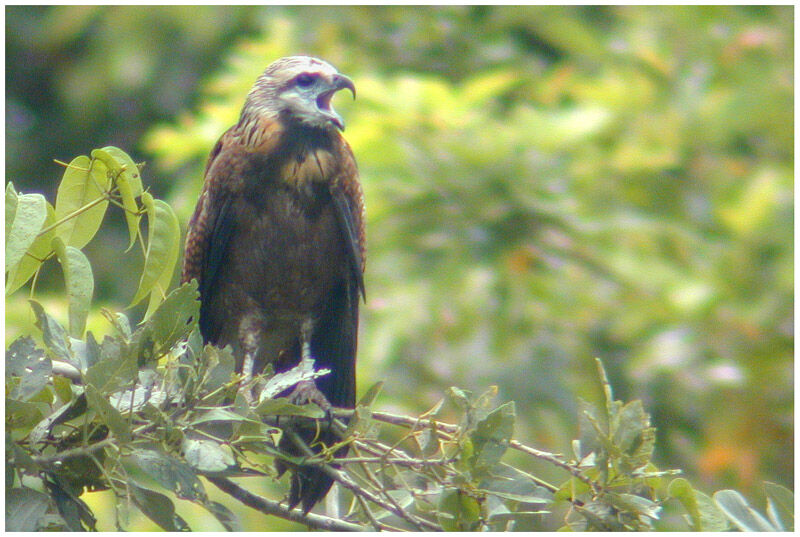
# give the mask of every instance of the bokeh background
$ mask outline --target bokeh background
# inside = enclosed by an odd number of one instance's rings
[[[173,206],[185,228],[199,192],[206,155],[220,134],[235,121],[249,87],[267,64],[280,56],[303,53],[325,58],[356,81],[358,100],[335,99],[360,167],[367,203],[368,258],[358,366],[360,393],[378,380],[386,380],[379,408],[418,414],[434,405],[451,384],[480,392],[498,385],[498,401],[515,400],[518,408],[517,439],[543,449],[566,453],[577,432],[577,399],[600,399],[594,357],[602,358],[618,399],[642,398],[658,430],[656,461],[661,468],[681,468],[702,491],[736,487],[763,511],[762,481],[771,480],[793,488],[793,16],[793,7],[196,7],[6,6],[6,179],[25,192],[40,191],[52,200],[63,169],[53,163],[108,145],[117,145],[146,163],[144,183]],[[122,254],[128,240],[121,214],[108,213],[105,230],[86,248],[96,277],[95,306],[123,310],[135,291],[141,254]],[[6,340],[32,331],[24,289],[7,298]],[[56,268],[43,271],[37,293],[53,312],[62,311],[60,274]],[[103,514],[100,529],[114,529],[112,500],[100,493],[86,497]],[[217,521],[181,503],[180,512],[204,529],[219,529]],[[254,528],[265,529],[263,516],[241,509]],[[97,314],[89,326],[100,335],[110,329]],[[271,518],[271,530],[298,527]],[[149,521],[135,519],[132,529],[152,529]],[[550,468],[533,468],[547,478],[560,479]]]

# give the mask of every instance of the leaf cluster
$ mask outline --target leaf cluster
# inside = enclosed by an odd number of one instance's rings
[[[354,410],[335,410],[332,419],[314,405],[295,405],[279,395],[301,381],[328,373],[304,362],[279,376],[268,371],[243,386],[230,350],[203,345],[197,327],[199,304],[195,281],[166,293],[176,258],[172,209],[143,190],[136,165],[120,150],[108,147],[72,161],[67,167],[54,208],[36,194],[18,194],[11,184],[7,189],[7,282],[36,278],[42,262],[55,256],[64,268],[70,321],[66,327],[36,300],[29,300],[42,341],[19,337],[6,350],[6,471],[8,530],[97,530],[97,518],[81,497],[88,492],[110,490],[115,496],[115,525],[120,530],[128,528],[135,509],[167,531],[191,529],[174,500],[187,500],[203,507],[229,531],[242,528],[231,507],[209,499],[205,482],[210,482],[245,505],[313,527],[334,529],[499,531],[554,528],[581,530],[659,530],[665,512],[681,514],[685,529],[793,529],[793,494],[782,486],[766,483],[767,516],[757,513],[737,491],[719,491],[709,498],[681,477],[666,480],[678,472],[658,470],[651,459],[656,443],[655,431],[641,401],[615,401],[605,372],[598,362],[605,404],[582,403],[579,418],[581,429],[570,456],[549,453],[515,441],[516,406],[512,401],[495,406],[496,387],[478,395],[454,386],[432,409],[416,417],[391,415],[374,408],[382,382],[369,389]],[[84,328],[92,281],[90,264],[80,249],[99,231],[106,206],[113,204],[125,210],[131,247],[138,239],[146,259],[134,301],[151,296],[146,320],[134,327],[125,314],[103,311],[111,331],[99,340]],[[313,466],[330,475],[344,491],[343,513],[334,518],[289,511],[279,502],[258,497],[230,481],[234,476],[278,480],[275,461]],[[313,451],[293,432],[296,423],[336,430],[341,440],[329,447],[312,441]],[[554,485],[528,468],[535,460],[563,473],[563,481]],[[291,456],[277,447],[286,436],[301,448]],[[148,215],[147,243],[138,227],[142,214]],[[522,457],[523,464],[507,463],[510,450]],[[333,458],[343,444],[350,447],[347,458]]]
[[[72,337],[81,337],[84,331],[94,289],[94,283],[91,265],[81,250],[96,236],[110,204],[120,208],[124,215],[129,237],[128,251],[139,241],[144,259],[144,266],[138,288],[131,301],[131,307],[149,296],[147,318],[163,299],[172,279],[180,250],[180,227],[175,213],[167,203],[154,197],[142,187],[141,169],[128,154],[116,147],[109,146],[91,151],[91,157],[83,155],[75,158],[68,164],[61,163],[65,168],[53,206],[39,193],[18,193],[12,182],[7,184],[5,199],[6,243],[6,296],[31,281],[30,294],[34,294],[38,276],[45,261],[55,258],[61,266],[68,300],[69,332]],[[143,214],[148,218],[146,242],[140,225]]]

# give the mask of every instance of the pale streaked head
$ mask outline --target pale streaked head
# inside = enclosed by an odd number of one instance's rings
[[[344,121],[332,107],[331,100],[336,92],[343,89],[351,90],[355,99],[355,87],[352,81],[326,62],[309,56],[292,56],[282,58],[270,64],[258,79],[247,97],[242,113],[243,117],[250,114],[276,116],[307,126],[324,129],[337,128],[344,131]]]

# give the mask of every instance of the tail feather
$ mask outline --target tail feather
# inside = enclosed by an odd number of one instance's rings
[[[279,475],[283,474],[287,469],[291,469],[289,500],[289,510],[300,504],[304,514],[309,512],[315,504],[321,501],[327,494],[333,484],[334,480],[320,468],[315,466],[290,466],[286,462],[278,460],[275,465]],[[289,439],[281,440],[281,450],[296,456],[302,456],[301,452]],[[333,432],[323,432],[316,440],[330,446],[339,440]],[[345,457],[348,451],[347,447],[342,447],[335,453],[336,457]],[[314,440],[314,435],[300,433],[301,438],[308,443]],[[334,462],[332,466],[339,468]]]

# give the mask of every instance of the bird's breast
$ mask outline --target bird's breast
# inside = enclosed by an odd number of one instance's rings
[[[326,149],[309,149],[296,153],[286,160],[279,172],[279,176],[289,185],[301,191],[307,191],[314,183],[326,183],[333,177],[335,170],[335,160],[332,154]]]
[[[232,273],[231,278],[225,277],[222,281],[239,282],[240,290],[274,318],[312,315],[323,305],[326,298],[347,273],[344,235],[340,232],[329,193],[319,185],[310,196],[292,189],[278,186],[261,193],[262,199],[241,199],[236,202],[237,232],[231,245],[227,262]]]

